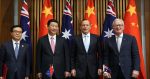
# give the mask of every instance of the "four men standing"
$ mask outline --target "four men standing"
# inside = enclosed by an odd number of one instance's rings
[[[98,75],[102,75],[102,66],[103,64],[109,68],[110,68],[111,72],[104,72],[104,77],[114,79],[131,79],[131,77],[136,78],[138,77],[139,73],[140,60],[139,59],[138,49],[135,37],[123,33],[124,28],[124,24],[123,20],[119,19],[115,19],[112,26],[113,29],[115,34],[113,37],[106,39],[105,43],[104,44],[104,52],[101,52],[100,41],[98,36],[93,34],[90,34],[90,30],[91,26],[90,22],[86,19],[82,20],[80,28],[81,32],[81,35],[76,36],[74,39],[71,52],[68,49],[68,45],[66,42],[66,40],[59,35],[57,35],[57,33],[59,29],[59,25],[57,20],[53,19],[50,19],[47,24],[48,30],[48,34],[44,36],[39,39],[37,44],[36,59],[36,63],[37,77],[40,79],[49,79],[49,75],[47,73],[51,66],[54,70],[53,74],[52,79],[63,79],[72,76],[77,78],[78,79],[98,79]],[[29,79],[30,63],[29,56],[28,45],[20,42],[22,33],[22,28],[19,26],[13,26],[11,29],[12,40],[2,44],[0,53],[0,79],[2,79],[2,64],[6,64],[8,68],[7,73],[7,79]],[[51,71],[49,73],[52,75]]]

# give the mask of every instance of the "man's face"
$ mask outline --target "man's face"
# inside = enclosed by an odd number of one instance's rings
[[[124,24],[122,20],[118,19],[117,18],[114,22],[112,27],[116,35],[121,35],[119,34],[123,33],[124,29]]]
[[[58,27],[58,23],[54,22],[51,22],[49,26],[48,27],[49,34],[53,36],[54,35],[56,35],[59,29]]]
[[[11,33],[12,38],[17,41],[21,40],[22,34],[22,29],[20,27],[17,27],[13,28],[13,31]]]
[[[89,33],[89,32],[91,28],[90,22],[87,20],[83,20],[85,21],[82,21],[80,28],[82,33],[86,34]]]

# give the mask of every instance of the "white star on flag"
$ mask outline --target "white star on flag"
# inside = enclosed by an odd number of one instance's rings
[[[111,38],[113,34],[114,36],[113,29],[109,30],[109,29],[108,27],[108,31],[104,31],[106,35],[104,37],[110,38],[110,36]]]
[[[65,28],[65,32],[62,32],[63,34],[62,38],[63,36],[65,39],[69,39],[69,36],[73,36],[70,34],[70,30],[67,31]]]
[[[30,37],[26,35],[27,30],[26,32],[25,30],[22,34],[21,40],[22,38],[25,42],[27,40],[24,38],[28,37]]]

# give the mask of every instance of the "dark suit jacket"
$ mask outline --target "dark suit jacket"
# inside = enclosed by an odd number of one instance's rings
[[[71,59],[71,65],[72,69],[76,69],[77,77],[85,77],[86,75],[87,70],[88,68],[90,75],[93,77],[91,78],[96,78],[98,73],[97,74],[98,68],[102,68],[102,63],[100,51],[101,51],[99,40],[98,36],[94,35],[95,34],[90,34],[90,44],[88,52],[86,52],[83,41],[82,36],[83,35],[79,35],[75,37],[73,46],[72,50]]]
[[[29,51],[29,49],[27,44],[23,43],[20,42],[19,50],[18,54],[18,58],[16,59],[14,50],[12,41],[9,41],[7,42],[3,44],[2,43],[0,54],[0,68],[1,72],[0,75],[2,75],[2,69],[3,71],[2,66],[4,64],[6,64],[7,68],[7,79],[12,79],[14,76],[15,72],[17,72],[17,77],[18,75],[19,79],[23,79],[26,77],[24,76],[29,76],[30,70],[30,63],[29,54],[30,56]]]
[[[46,73],[50,66],[51,65],[53,64],[54,69],[54,73],[57,79],[63,79],[64,77],[64,72],[66,71],[70,71],[70,57],[67,43],[66,43],[65,39],[60,36],[57,36],[56,34],[56,44],[55,51],[54,55],[51,49],[48,37],[48,35],[45,36],[39,39],[37,46],[37,54],[36,52],[37,58],[37,64],[36,62],[37,69],[37,73],[41,72],[44,79],[49,79],[49,78],[46,74]]]
[[[139,72],[140,65],[139,56],[139,52],[137,44],[135,37],[129,35],[123,34],[122,42],[120,50],[120,52],[118,52],[116,41],[116,40],[115,36],[114,36],[110,38],[105,41],[104,54],[104,64],[109,66],[110,67],[112,76],[115,75],[116,75],[116,71],[114,70],[116,70],[118,66],[120,66],[124,76],[125,76],[126,79],[130,79],[131,77],[132,70],[138,70]]]

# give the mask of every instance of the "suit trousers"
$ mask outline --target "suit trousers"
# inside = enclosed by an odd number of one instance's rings
[[[90,72],[87,65],[86,70],[86,72],[84,77],[82,78],[75,78],[78,79],[98,79],[96,78],[92,78],[91,74],[90,76]],[[74,79],[74,78],[73,77],[73,79]]]
[[[118,66],[118,68],[114,71],[117,71],[113,73],[112,78],[113,79],[125,79],[124,75],[123,74],[120,66]]]
[[[19,79],[16,71],[13,79]]]

